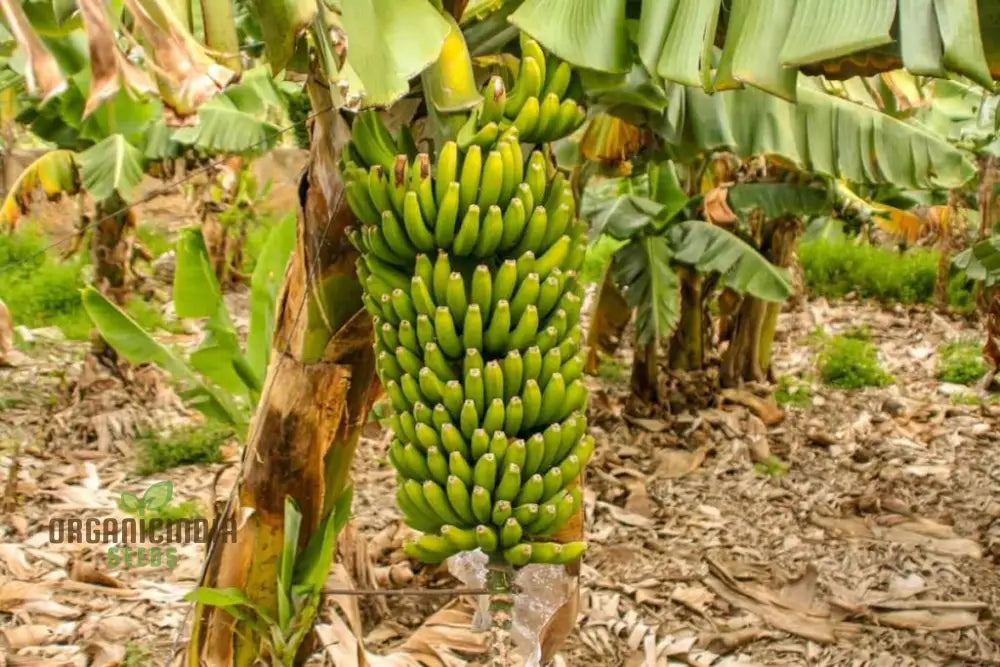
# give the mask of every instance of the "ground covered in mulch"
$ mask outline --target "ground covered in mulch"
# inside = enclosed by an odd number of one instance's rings
[[[717,391],[713,372],[664,377],[667,406],[626,415],[627,379],[608,372],[592,380],[591,427],[599,445],[587,475],[586,512],[589,549],[582,568],[580,622],[557,660],[566,665],[846,665],[1000,664],[1000,569],[1000,404],[967,404],[933,376],[940,344],[979,333],[971,323],[927,310],[813,300],[780,318],[775,367],[801,394],[798,406],[776,406],[769,386]],[[177,567],[108,568],[105,545],[51,544],[48,527],[52,518],[125,517],[117,502],[124,491],[141,495],[153,481],[172,480],[175,501],[194,500],[209,512],[229,494],[240,453],[236,445],[222,447],[223,463],[180,467],[145,479],[135,473],[134,435],[147,429],[167,430],[195,420],[156,369],[129,369],[119,376],[94,361],[82,362],[88,346],[39,337],[23,365],[0,371],[0,658],[7,665],[161,664],[184,639],[179,633],[189,609],[182,596],[198,581],[204,546],[178,545]],[[346,568],[361,587],[444,588],[459,585],[445,571],[408,562],[399,547],[407,533],[390,502],[393,474],[384,459],[384,436],[373,423],[355,461],[355,520],[342,546]],[[835,333],[865,324],[894,385],[846,392],[825,387],[816,380],[816,328]],[[360,606],[368,648],[394,646],[448,598],[422,596],[365,598]]]

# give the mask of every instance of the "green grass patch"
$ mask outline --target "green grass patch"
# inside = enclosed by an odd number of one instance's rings
[[[799,378],[795,376],[782,376],[778,382],[778,386],[775,392],[775,401],[780,405],[792,406],[802,408],[806,408],[811,405],[812,395],[812,389],[809,381],[803,378]]]
[[[597,368],[597,376],[609,382],[621,382],[625,380],[628,369],[625,363],[612,357],[601,355]]]
[[[789,464],[772,454],[762,461],[755,463],[753,467],[758,474],[771,477],[781,477],[786,476],[790,467]]]
[[[93,325],[82,306],[80,291],[86,285],[89,272],[89,255],[83,251],[62,262],[57,255],[58,249],[49,249],[51,243],[37,226],[29,223],[13,234],[0,234],[0,266],[17,265],[0,272],[0,295],[10,310],[15,324],[33,328],[57,326],[68,339],[87,340]],[[149,332],[164,329],[177,333],[181,331],[179,323],[165,320],[157,305],[135,295],[125,306],[126,312]]]
[[[902,252],[868,245],[859,245],[846,240],[824,240],[801,242],[798,252],[804,271],[806,284],[811,293],[831,298],[840,298],[853,291],[861,297],[908,304],[933,302],[939,256],[936,250],[917,248]],[[972,285],[963,275],[954,275],[948,285],[949,306],[964,312],[973,306]]]
[[[819,370],[824,383],[831,386],[847,389],[855,389],[871,386],[885,386],[891,384],[895,379],[879,365],[876,346],[869,341],[846,335],[839,335],[827,339],[819,356]]]
[[[1000,394],[990,394],[984,398],[973,392],[957,392],[950,396],[951,402],[956,405],[968,405],[975,406],[1000,404]]]
[[[83,286],[82,272],[87,260],[84,253],[65,261],[59,261],[54,251],[48,249],[50,242],[36,224],[26,223],[15,234],[0,234],[0,278],[0,295],[10,310],[15,324],[35,328],[47,326],[58,326],[68,338],[86,339],[90,328],[90,323],[82,307],[79,291]]]
[[[147,432],[135,440],[136,472],[141,475],[148,475],[182,465],[197,463],[217,463],[222,461],[220,446],[235,436],[234,430],[228,425],[208,422],[175,430],[167,433]]]
[[[938,350],[939,356],[936,371],[936,377],[942,381],[957,384],[972,385],[981,379],[987,369],[983,356],[981,343],[971,340],[959,340],[942,345]]]
[[[151,222],[146,224],[142,224],[137,227],[136,232],[137,238],[150,253],[155,258],[175,248],[176,239],[174,235],[154,223]]]
[[[149,667],[156,664],[153,657],[153,651],[151,646],[144,642],[130,641],[125,644],[125,654],[121,663],[122,667]]]

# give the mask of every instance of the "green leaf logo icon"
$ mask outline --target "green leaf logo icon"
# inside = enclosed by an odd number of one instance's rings
[[[172,497],[172,482],[168,481],[154,483],[142,496],[141,502],[145,510],[159,510],[168,504]]]
[[[125,512],[134,514],[142,510],[142,506],[141,502],[137,496],[128,492],[123,492],[120,497],[119,506]]]

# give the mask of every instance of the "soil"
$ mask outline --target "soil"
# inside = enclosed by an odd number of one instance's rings
[[[934,380],[937,346],[952,339],[980,335],[974,324],[929,310],[813,300],[781,316],[775,360],[777,375],[800,378],[811,394],[801,407],[775,405],[768,386],[719,391],[713,372],[664,377],[669,406],[626,415],[627,378],[592,378],[590,425],[599,447],[587,473],[586,507],[588,551],[582,566],[579,623],[555,662],[564,665],[916,665],[1000,663],[1000,462],[1000,404],[966,405],[952,396],[958,388]],[[174,482],[174,500],[195,500],[209,511],[227,498],[240,454],[235,444],[223,447],[226,463],[180,467],[145,479],[135,474],[135,434],[147,429],[165,430],[197,421],[156,368],[133,368],[116,375],[95,361],[83,362],[88,345],[39,338],[23,365],[0,371],[0,642],[0,663],[19,665],[117,665],[128,652],[130,664],[163,663],[184,640],[179,634],[190,607],[182,598],[198,581],[204,545],[179,545],[176,567],[108,568],[107,545],[54,544],[48,532],[52,519],[126,517],[116,504],[122,491],[141,494],[156,480]],[[443,570],[408,562],[399,546],[407,533],[390,501],[394,476],[384,458],[385,436],[373,422],[361,444],[355,466],[354,520],[340,547],[341,561],[360,587],[445,588],[460,585]],[[855,391],[832,390],[815,380],[815,328],[834,333],[865,323],[895,384]],[[364,597],[360,610],[369,649],[393,646],[448,597]],[[176,344],[193,344],[197,337],[174,336]]]

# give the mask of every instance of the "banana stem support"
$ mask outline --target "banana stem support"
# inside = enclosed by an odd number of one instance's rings
[[[507,667],[513,663],[514,653],[514,643],[512,634],[515,587],[514,581],[516,572],[513,567],[503,562],[491,562],[488,566],[486,586],[489,593],[490,631],[490,643],[491,649],[489,665],[493,667]]]

